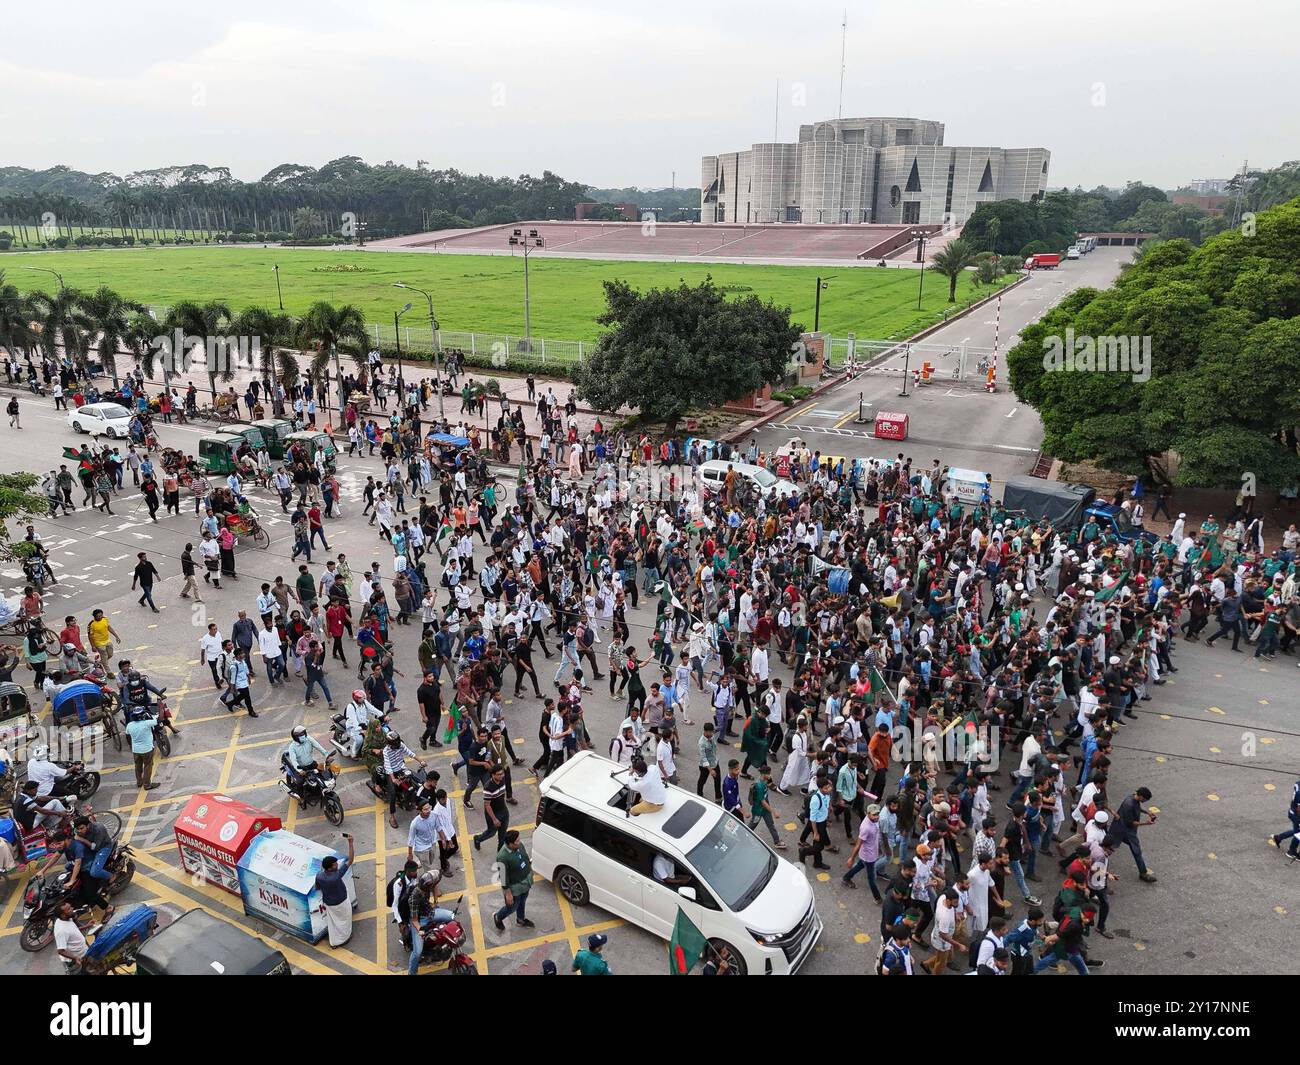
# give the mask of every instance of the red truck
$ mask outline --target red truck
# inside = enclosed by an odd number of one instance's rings
[[[1032,255],[1026,259],[1024,266],[1026,270],[1032,270],[1038,268],[1056,268],[1061,263],[1061,255],[1052,253],[1040,253]]]

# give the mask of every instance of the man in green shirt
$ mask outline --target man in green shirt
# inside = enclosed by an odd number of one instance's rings
[[[757,768],[760,775],[758,781],[753,784],[750,791],[750,827],[754,828],[761,822],[765,823],[771,835],[774,848],[786,850],[787,844],[780,840],[774,822],[774,812],[768,798],[771,784],[771,767],[765,764]]]
[[[582,975],[611,975],[609,967],[602,955],[602,951],[609,938],[605,935],[597,933],[588,936],[588,949],[581,949],[575,954],[572,965],[572,970]]]
[[[295,590],[300,601],[305,610],[310,610],[311,605],[316,601],[316,582],[306,565],[302,563],[299,567],[299,575],[296,580]]]
[[[520,840],[520,833],[514,829],[507,831],[504,844],[497,853],[497,863],[500,873],[505,905],[493,914],[493,922],[498,931],[504,931],[504,919],[512,913],[516,915],[517,924],[522,927],[533,928],[535,923],[525,917],[525,908],[533,877],[530,858]]]

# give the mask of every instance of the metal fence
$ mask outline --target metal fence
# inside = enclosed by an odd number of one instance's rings
[[[595,345],[590,342],[533,337],[529,340],[517,335],[441,330],[437,331],[441,350],[458,349],[470,355],[480,355],[527,362],[542,368],[548,366],[568,366],[583,360]],[[432,331],[428,326],[402,326],[400,332],[392,325],[369,323],[366,330],[377,346],[394,347],[399,338],[402,351],[419,352],[433,352]]]
[[[948,380],[965,380],[984,375],[992,357],[992,349],[965,344],[950,344],[855,338],[851,336],[844,338],[830,338],[826,351],[828,363],[834,369],[854,368],[862,372],[898,373],[919,368],[928,361],[933,368],[936,377]]]

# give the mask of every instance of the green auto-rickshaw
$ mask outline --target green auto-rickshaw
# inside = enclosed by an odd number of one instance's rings
[[[326,468],[330,470],[334,468],[337,452],[332,439],[328,434],[318,431],[307,430],[289,434],[286,440],[286,450],[296,445],[300,445],[306,453],[308,460],[314,462],[317,451],[323,451]]]
[[[226,435],[212,435],[199,438],[198,459],[201,468],[209,473],[222,474],[230,474],[238,468],[237,450],[243,443],[242,437]]]
[[[264,419],[252,423],[261,433],[268,451],[272,459],[278,461],[284,458],[288,448],[287,440],[293,431],[293,423],[283,419]]]
[[[240,438],[250,446],[255,456],[265,445],[265,439],[261,429],[254,425],[235,425],[223,425],[216,430],[217,435],[227,435]]]

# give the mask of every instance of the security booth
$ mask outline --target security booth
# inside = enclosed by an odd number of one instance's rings
[[[184,871],[233,894],[240,894],[238,863],[253,839],[263,832],[279,830],[283,821],[278,817],[221,793],[199,793],[192,796],[175,822],[173,830]]]
[[[136,974],[168,976],[219,975],[291,975],[292,971],[284,954],[257,937],[201,909],[193,909],[158,931],[141,945],[136,954]]]
[[[875,438],[900,441],[907,440],[910,424],[910,416],[906,413],[880,411],[875,414],[874,429]]]
[[[283,419],[266,419],[253,422],[252,426],[259,430],[264,441],[268,452],[274,460],[283,460],[287,451],[287,440],[294,430],[291,422]]]
[[[310,943],[316,943],[326,935],[327,928],[324,903],[314,881],[322,868],[322,860],[331,855],[341,860],[347,856],[329,847],[281,829],[263,833],[253,839],[238,863],[239,886],[246,914],[263,919],[278,928]],[[351,868],[344,877],[350,904],[356,907],[356,892]]]

